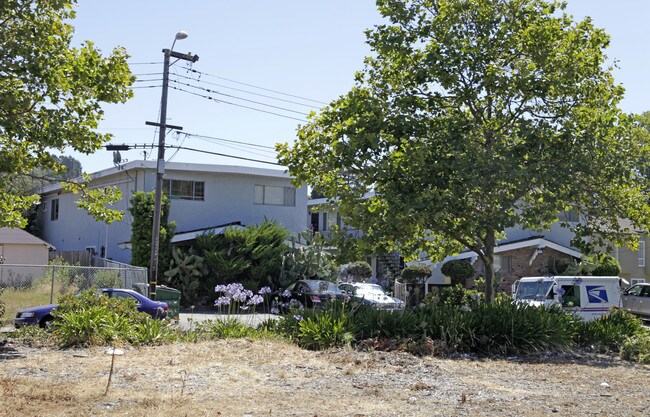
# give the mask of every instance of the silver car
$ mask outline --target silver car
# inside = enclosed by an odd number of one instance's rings
[[[640,316],[646,319],[650,319],[650,283],[641,283],[633,286],[624,291],[622,295],[622,307],[624,310],[636,315]]]

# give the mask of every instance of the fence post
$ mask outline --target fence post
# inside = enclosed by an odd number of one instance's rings
[[[51,285],[50,304],[53,304],[53,296],[54,288],[55,272],[56,266],[54,265],[52,265],[52,274]]]

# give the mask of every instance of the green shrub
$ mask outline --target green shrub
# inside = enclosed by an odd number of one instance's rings
[[[403,282],[410,283],[423,283],[425,279],[431,276],[432,272],[430,267],[426,265],[410,265],[402,270],[401,277]]]
[[[413,309],[407,309],[399,311],[379,310],[367,305],[361,305],[352,317],[357,334],[357,338],[361,340],[369,338],[396,339],[407,337],[414,331],[414,325],[416,322]]]
[[[573,343],[574,326],[577,319],[565,313],[557,307],[537,307],[524,304],[514,303],[507,299],[501,298],[490,303],[482,302],[478,303],[465,313],[471,318],[467,325],[473,332],[469,348],[471,351],[489,354],[527,354],[550,350],[561,350],[568,349]]]
[[[366,280],[372,276],[372,268],[367,262],[363,261],[357,261],[349,264],[346,270],[347,274],[353,277],[357,280]]]
[[[277,330],[282,336],[294,341],[300,346],[310,349],[324,349],[351,343],[355,338],[355,326],[352,317],[359,305],[350,303],[336,301],[328,303],[321,309],[313,309],[295,310],[283,316],[277,326]]]
[[[31,346],[35,346],[39,347],[48,345],[50,341],[50,333],[45,329],[39,326],[23,326],[15,331],[7,334],[9,338],[21,341],[21,342]]]
[[[605,253],[601,253],[596,255],[593,260],[596,265],[596,267],[592,273],[592,275],[597,276],[619,276],[621,269],[619,262],[612,256]]]
[[[475,290],[466,289],[462,284],[455,284],[457,285],[442,288],[437,295],[429,299],[429,302],[453,306],[470,305],[483,299],[483,293]]]
[[[630,337],[631,338],[626,339],[621,348],[620,353],[622,359],[645,364],[650,364],[650,334],[646,333]]]
[[[122,298],[118,299],[108,297],[95,290],[87,290],[77,296],[67,295],[62,297],[58,307],[53,310],[52,334],[57,344],[66,347],[77,346],[100,345],[112,343],[132,343],[136,344],[159,343],[164,339],[169,340],[173,339],[162,328],[162,323],[156,323],[148,314],[138,312],[134,300]]]
[[[351,322],[344,317],[336,317],[326,314],[321,314],[315,317],[299,320],[298,343],[303,347],[310,349],[325,349],[350,344],[354,339]]]
[[[619,351],[627,339],[634,336],[640,335],[646,332],[643,326],[642,321],[633,315],[623,310],[615,309],[595,320],[587,322],[578,322],[576,325],[576,331],[575,340],[578,345],[585,347],[593,347],[601,351]]]
[[[133,329],[131,337],[129,341],[133,344],[148,345],[158,345],[172,342],[178,340],[179,334],[169,327],[169,322],[164,320],[156,320],[147,315],[148,316],[133,324]]]
[[[235,319],[227,319],[225,320],[210,320],[203,322],[197,323],[196,331],[205,339],[211,340],[214,339],[225,339],[236,338],[253,337],[257,336],[259,332],[255,329]]]
[[[455,285],[460,284],[464,286],[467,279],[472,277],[474,274],[474,270],[472,266],[468,261],[463,259],[457,260],[451,260],[444,263],[441,269],[442,274],[450,277],[451,281],[451,285]]]
[[[67,311],[57,314],[56,319],[53,325],[53,334],[61,345],[65,347],[78,346],[89,346],[106,344],[112,342],[122,341],[124,342],[129,339],[128,331],[129,329],[128,319],[118,315],[111,311],[105,306],[87,306],[80,309]]]

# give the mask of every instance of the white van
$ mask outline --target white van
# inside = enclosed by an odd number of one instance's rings
[[[617,277],[571,276],[545,276],[543,277],[524,277],[514,283],[512,287],[513,299],[533,305],[560,305],[564,311],[575,313],[585,321],[596,319],[606,313],[611,307],[621,307],[621,279]]]

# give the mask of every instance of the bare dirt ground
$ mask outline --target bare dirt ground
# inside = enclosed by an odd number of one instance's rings
[[[116,356],[111,383],[106,394],[112,356],[103,348],[75,350],[35,349],[10,342],[0,349],[0,416],[358,416],[646,416],[650,414],[650,367],[632,364],[605,356],[562,354],[534,360],[418,357],[398,352],[361,352],[348,349],[324,352],[307,351],[282,341],[241,339],[139,348],[124,348],[124,355]]]

